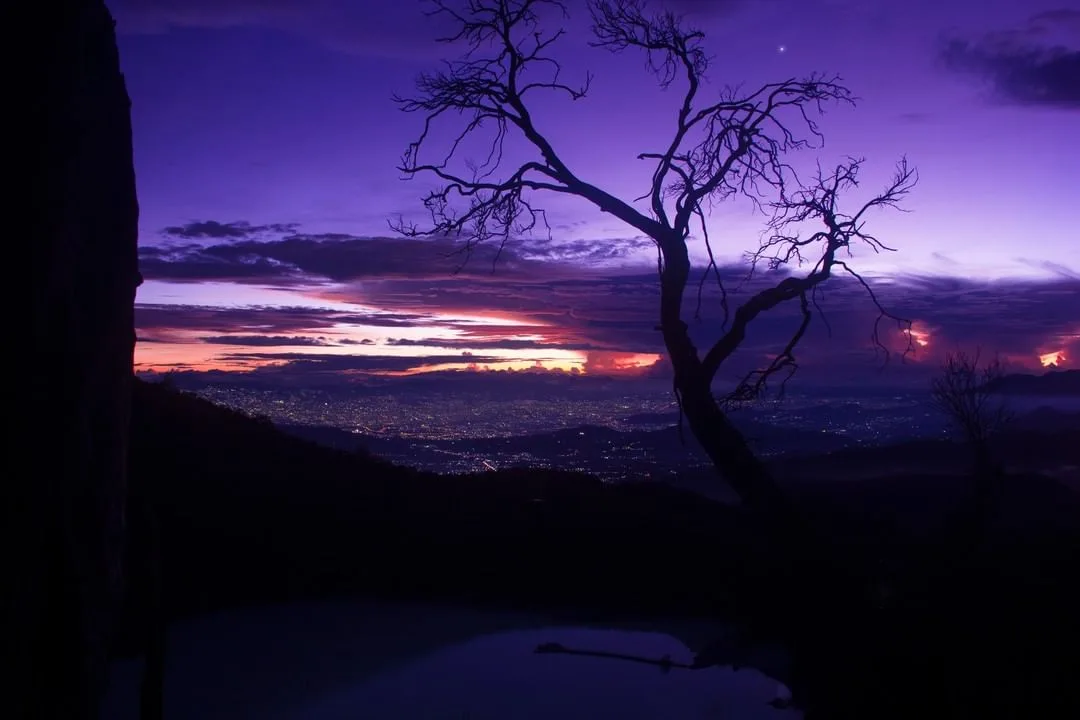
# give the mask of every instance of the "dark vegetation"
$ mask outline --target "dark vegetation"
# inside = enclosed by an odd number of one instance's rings
[[[706,588],[686,576],[685,568],[707,560],[722,567],[739,559],[736,553],[717,555],[715,547],[746,545],[746,535],[735,512],[689,493],[653,486],[609,487],[581,474],[524,470],[451,477],[423,473],[390,465],[365,454],[331,449],[285,434],[273,426],[190,395],[139,381],[136,386],[132,447],[132,477],[152,495],[161,522],[167,599],[170,615],[198,612],[240,601],[264,602],[340,590],[360,590],[388,596],[427,597],[498,603],[608,607],[706,612],[718,602],[724,571]],[[686,565],[669,561],[676,549]]]
[[[160,521],[165,613],[170,619],[224,607],[344,594],[399,600],[439,600],[491,607],[634,617],[718,614],[749,625],[780,598],[800,594],[783,575],[770,576],[774,561],[758,525],[740,509],[657,484],[609,486],[582,475],[522,470],[467,476],[438,476],[389,465],[362,452],[334,450],[286,434],[271,425],[163,385],[135,383],[131,470],[133,487],[147,491]],[[1080,512],[1075,495],[1040,476],[1008,477],[986,545],[975,558],[959,558],[954,533],[971,493],[964,474],[791,486],[793,495],[854,573],[879,583],[864,587],[867,608],[832,633],[818,657],[849,684],[873,681],[861,675],[876,657],[905,682],[906,710],[946,702],[935,679],[943,672],[956,710],[999,709],[1011,701],[1017,713],[1062,706],[1069,700],[1078,646],[1076,558],[1080,552]],[[123,651],[141,651],[140,628],[146,607],[137,594],[143,583],[136,576]],[[901,658],[914,664],[911,668],[891,666]],[[843,627],[860,629],[845,637]]]

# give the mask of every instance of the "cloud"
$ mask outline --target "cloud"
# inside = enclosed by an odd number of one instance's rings
[[[390,338],[385,344],[391,346],[442,349],[465,349],[469,352],[477,350],[517,350],[542,349],[547,346],[563,350],[589,351],[602,349],[593,344],[576,342],[560,342],[554,337],[541,341],[531,339],[493,338],[480,336],[453,339],[436,337],[417,339]]]
[[[162,34],[176,28],[216,30],[243,27],[265,28],[309,39],[333,50],[353,54],[407,59],[427,55],[435,56],[446,51],[432,40],[445,34],[445,18],[425,16],[424,7],[420,2],[366,2],[354,0],[109,0],[108,4],[116,19],[119,33],[130,35]]]
[[[333,342],[326,338],[322,337],[288,336],[262,335],[217,335],[215,336],[203,336],[199,338],[202,342],[211,344],[262,347],[303,346],[322,347],[333,347],[342,344]]]
[[[281,365],[267,365],[256,369],[262,376],[322,374],[405,372],[428,366],[466,362],[484,364],[504,362],[504,358],[484,356],[440,355],[417,357],[371,354],[357,355],[321,355],[291,352],[274,353],[265,352],[261,353],[228,353],[222,357],[230,361],[262,361],[285,362]]]
[[[135,310],[135,325],[143,334],[167,331],[193,331],[222,335],[235,333],[280,335],[304,331],[317,332],[341,325],[349,325],[394,328],[418,327],[430,324],[431,316],[423,313],[362,313],[303,307],[267,307],[225,308],[190,305],[157,305],[137,304]]]
[[[226,353],[221,361],[287,362],[290,383],[315,372],[322,382],[337,371],[399,371],[446,363],[505,362],[507,350],[525,358],[551,357],[553,350],[577,352],[586,374],[634,370],[655,378],[671,377],[666,363],[646,368],[652,358],[665,352],[657,321],[657,279],[652,273],[614,272],[585,279],[562,276],[525,283],[497,273],[481,283],[459,277],[438,279],[393,277],[335,289],[337,302],[362,301],[384,311],[367,313],[299,308],[211,309],[186,307],[138,307],[136,316],[140,338],[167,339],[172,331],[203,337],[267,334],[266,345],[281,345],[279,337],[331,337],[337,333],[379,326],[392,332],[381,344],[411,351],[408,358],[380,360],[375,342],[352,341],[349,345],[367,345],[362,356],[346,355],[344,359],[276,353]],[[809,330],[797,352],[801,367],[799,382],[807,384],[925,382],[949,350],[981,348],[998,354],[1018,369],[1035,369],[1041,353],[1064,351],[1066,358],[1080,359],[1080,279],[1062,274],[1055,280],[981,282],[949,277],[903,277],[875,280],[875,290],[886,307],[916,322],[917,354],[900,362],[908,338],[891,321],[880,324],[880,340],[894,353],[885,375],[880,374],[884,357],[870,341],[877,314],[864,291],[856,282],[837,277],[825,286]],[[769,361],[799,324],[798,306],[792,302],[756,318],[738,352],[721,368],[717,388],[726,386]],[[694,343],[704,351],[725,331],[715,290],[705,291],[700,318],[695,318],[695,298],[690,293],[684,311]],[[778,277],[765,274],[732,295],[733,307]],[[722,269],[730,288],[744,275],[744,268]],[[495,315],[508,320],[478,323],[468,318]],[[394,335],[393,328],[411,328],[409,337]]]
[[[955,36],[945,38],[940,51],[940,58],[949,70],[977,77],[988,83],[996,97],[1002,101],[1023,105],[1070,109],[1080,109],[1080,11],[1061,9],[1033,15],[1025,25],[1011,30],[991,33],[975,39]]]
[[[338,345],[354,347],[369,359],[382,344],[414,357],[389,361],[394,368],[464,361],[450,351],[529,362],[560,350],[561,367],[575,363],[587,373],[634,369],[665,350],[658,324],[659,286],[653,267],[629,262],[648,242],[642,239],[554,241],[527,239],[507,245],[495,266],[496,246],[480,246],[462,269],[461,243],[449,238],[421,239],[297,233],[294,225],[271,226],[203,221],[176,233],[182,245],[142,248],[143,271],[150,279],[184,281],[207,279],[282,287],[299,300],[297,307],[224,308],[140,304],[135,311],[138,333],[155,359],[165,358],[164,343],[266,347]],[[873,280],[878,297],[891,311],[917,322],[918,354],[888,371],[896,377],[920,378],[933,371],[948,349],[981,347],[1002,354],[1018,367],[1036,367],[1039,353],[1066,350],[1066,357],[1080,359],[1080,279],[1072,268],[1056,264],[1039,264],[1039,270],[1053,273],[1053,280],[980,282],[948,277],[892,277]],[[809,331],[797,353],[805,383],[826,383],[839,376],[854,382],[878,382],[883,357],[870,338],[878,315],[862,286],[842,275],[823,286]],[[788,303],[756,318],[738,352],[721,369],[721,385],[767,363],[799,325],[798,303]],[[693,342],[704,351],[726,330],[714,278],[707,279],[697,313],[698,274],[692,277],[683,310]],[[759,273],[747,281],[745,266],[720,268],[733,308],[758,291],[783,279],[783,273]],[[293,378],[307,372],[332,373],[336,361],[277,355],[272,359],[294,365]],[[883,322],[878,340],[898,356],[909,340],[895,323]],[[269,362],[269,355],[227,353],[201,363],[206,368],[220,361]],[[290,230],[237,238],[234,233],[277,227]],[[671,371],[663,363],[646,371],[658,378]],[[943,270],[958,269],[955,261],[940,255]]]
[[[154,256],[140,251],[139,267],[144,280],[165,280],[195,282],[219,280],[261,282],[271,278],[283,284],[291,275],[299,282],[297,270],[263,258],[251,257],[231,262],[214,258],[208,255],[192,253],[182,260]]]
[[[512,275],[522,281],[552,276],[568,264],[602,267],[623,262],[652,243],[643,237],[596,241],[581,239],[558,241],[524,237],[500,249],[496,243],[483,243],[466,252],[464,242],[456,238],[418,238],[358,236],[340,233],[312,234],[295,233],[295,224],[252,225],[244,222],[225,223],[201,221],[182,226],[166,228],[163,234],[170,238],[228,241],[195,243],[163,247],[151,245],[140,248],[140,270],[147,280],[200,281],[207,280],[301,282],[344,282],[368,278],[461,276],[482,279],[496,275]]]
[[[163,236],[190,239],[245,239],[272,232],[277,233],[288,233],[293,231],[299,226],[294,223],[286,223],[263,225],[254,225],[241,221],[225,223],[214,221],[194,221],[184,225],[165,227],[162,232]]]
[[[1075,280],[1080,280],[1080,272],[1064,264],[1051,261],[1039,260],[1033,260],[1025,258],[1017,258],[1018,262],[1038,270],[1045,272],[1064,278]]]

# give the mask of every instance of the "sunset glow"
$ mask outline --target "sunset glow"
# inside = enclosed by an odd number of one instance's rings
[[[931,337],[929,331],[920,328],[918,324],[916,323],[908,330],[903,331],[906,336],[910,338],[917,347],[924,348],[929,346]]]
[[[1039,355],[1039,359],[1041,366],[1045,368],[1054,367],[1060,367],[1064,365],[1067,359],[1064,351],[1055,351]]]

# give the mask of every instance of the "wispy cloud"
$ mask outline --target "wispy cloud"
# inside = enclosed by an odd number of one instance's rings
[[[240,346],[263,347],[306,346],[313,347],[332,347],[339,346],[343,343],[336,343],[324,337],[261,335],[208,335],[199,337],[201,342],[218,345],[235,345]]]

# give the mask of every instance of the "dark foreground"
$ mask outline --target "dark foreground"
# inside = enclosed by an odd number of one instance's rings
[[[794,650],[794,665],[781,673],[809,717],[906,717],[939,709],[954,717],[1059,717],[1079,701],[1073,682],[1080,669],[1077,562],[1080,552],[1074,498],[1034,478],[1010,478],[987,542],[970,553],[955,530],[962,507],[934,507],[936,499],[875,507],[863,488],[857,501],[805,489],[799,499],[824,539],[819,556],[795,572],[780,571],[752,521],[734,508],[659,486],[607,487],[582,476],[524,471],[451,478],[412,472],[360,455],[321,448],[193,397],[138,383],[132,441],[132,589],[120,651],[129,654],[157,637],[155,616],[173,620],[223,608],[349,594],[397,602],[415,599],[585,617],[726,617],[745,630],[745,646],[776,641]],[[739,644],[700,650],[721,665],[738,660]],[[154,538],[160,539],[160,562],[153,557]]]
[[[622,720],[655,720],[738,717],[742,720],[799,720],[797,712],[778,716],[769,703],[784,695],[776,683],[756,672],[716,668],[698,672],[663,672],[653,664],[592,656],[586,657],[535,653],[537,645],[554,642],[607,654],[656,659],[668,654],[675,662],[688,663],[699,640],[709,641],[719,633],[717,624],[656,618],[641,622],[588,620],[425,603],[383,603],[344,598],[218,612],[176,623],[170,630],[165,716],[171,720],[469,720],[590,720],[613,717]],[[139,661],[115,662],[104,720],[136,720]]]

